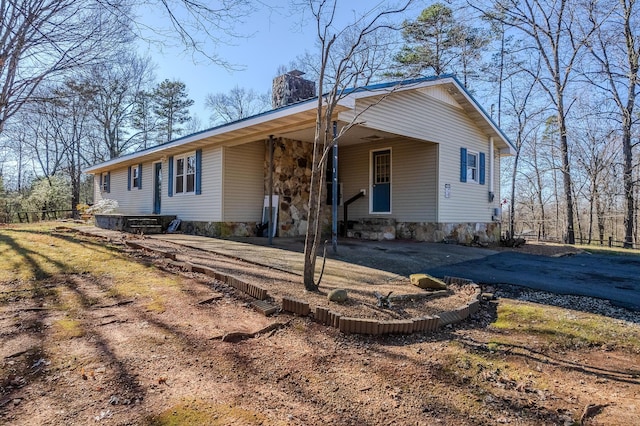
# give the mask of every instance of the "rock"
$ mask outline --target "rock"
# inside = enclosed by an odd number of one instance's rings
[[[345,289],[333,289],[327,296],[329,301],[336,302],[342,302],[346,301],[348,297],[347,292]]]
[[[427,274],[410,274],[410,280],[412,284],[420,288],[427,289],[437,289],[439,290],[447,288],[446,284],[442,281],[438,279]]]

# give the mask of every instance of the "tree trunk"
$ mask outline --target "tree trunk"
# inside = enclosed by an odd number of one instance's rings
[[[624,191],[625,206],[624,225],[624,230],[625,234],[624,241],[624,248],[633,248],[634,214],[635,208],[633,174],[633,162],[631,136],[631,122],[627,123],[626,116],[623,125],[623,145],[624,167],[623,171]]]
[[[563,183],[563,189],[565,193],[566,209],[566,244],[575,244],[574,219],[574,209],[572,191],[572,181],[570,171],[569,154],[565,114],[563,106],[563,97],[561,93],[558,93],[558,121],[560,133],[560,143],[562,163]]]
[[[315,283],[315,274],[317,253],[321,237],[320,224],[323,190],[323,184],[325,172],[324,162],[322,160],[326,136],[323,132],[324,124],[324,120],[318,120],[317,125],[318,127],[314,144],[310,192],[309,207],[308,229],[305,240],[304,253],[304,263],[303,278],[305,289],[309,291],[317,291],[319,283]]]
[[[596,206],[595,205],[596,210],[597,222],[598,230],[598,234],[600,245],[602,246],[604,245],[605,223],[604,211],[602,207],[602,204],[599,198],[595,200]]]
[[[516,177],[518,165],[520,150],[518,149],[515,155],[512,175],[511,180],[511,201],[510,206],[509,229],[509,234],[510,238],[513,238],[515,234],[515,209]]]

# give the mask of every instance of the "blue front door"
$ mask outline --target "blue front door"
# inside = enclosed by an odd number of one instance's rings
[[[372,213],[391,213],[391,150],[384,150],[382,151],[374,151],[372,154]]]
[[[154,183],[153,214],[161,214],[161,204],[162,182],[162,163],[154,163]]]

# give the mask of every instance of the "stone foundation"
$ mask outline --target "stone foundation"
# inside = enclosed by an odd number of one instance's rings
[[[368,219],[364,219],[356,222],[349,221],[350,226],[347,232],[347,237],[366,240],[375,240],[379,241],[384,240],[391,240],[396,239],[396,227],[397,225],[395,219],[377,218],[372,218]]]
[[[418,222],[397,222],[393,219],[373,218],[354,222],[350,221],[347,237],[368,240],[386,240],[401,239],[432,242],[448,241],[463,244],[469,244],[477,236],[480,242],[497,242],[500,238],[500,224],[496,222],[480,223],[440,223]]]
[[[178,231],[186,234],[210,237],[218,238],[239,237],[252,237],[257,236],[256,229],[257,222],[214,222],[192,221],[182,221],[178,230]]]
[[[95,224],[98,228],[127,232],[137,233],[141,232],[146,233],[156,233],[165,231],[172,220],[177,217],[174,215],[135,215],[113,214],[98,214],[94,216]],[[153,225],[149,227],[142,227],[133,225],[141,222],[146,222]],[[156,232],[150,232],[152,227],[158,228]]]

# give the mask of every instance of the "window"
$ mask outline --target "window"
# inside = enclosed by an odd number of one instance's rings
[[[195,155],[187,157],[186,181],[186,192],[195,192],[195,176],[196,164]]]
[[[175,194],[191,194],[200,195],[202,192],[202,150],[199,149],[194,152],[189,153],[178,156],[171,156],[168,160],[168,196],[171,197]]]
[[[128,190],[135,188],[141,189],[142,181],[142,164],[139,164],[135,166],[129,166],[128,171]]]
[[[176,157],[175,162],[175,194],[192,193],[196,192],[196,176],[197,168],[196,153],[192,153],[181,157]]]
[[[140,188],[140,168],[138,167],[133,167],[132,172],[132,179],[133,187],[138,188]]]
[[[478,154],[471,152],[467,152],[467,181],[470,181],[478,183]]]
[[[485,184],[485,153],[468,151],[466,148],[460,148],[460,182],[471,182],[483,185]]]
[[[102,172],[100,176],[100,188],[102,192],[110,192],[110,172]]]

